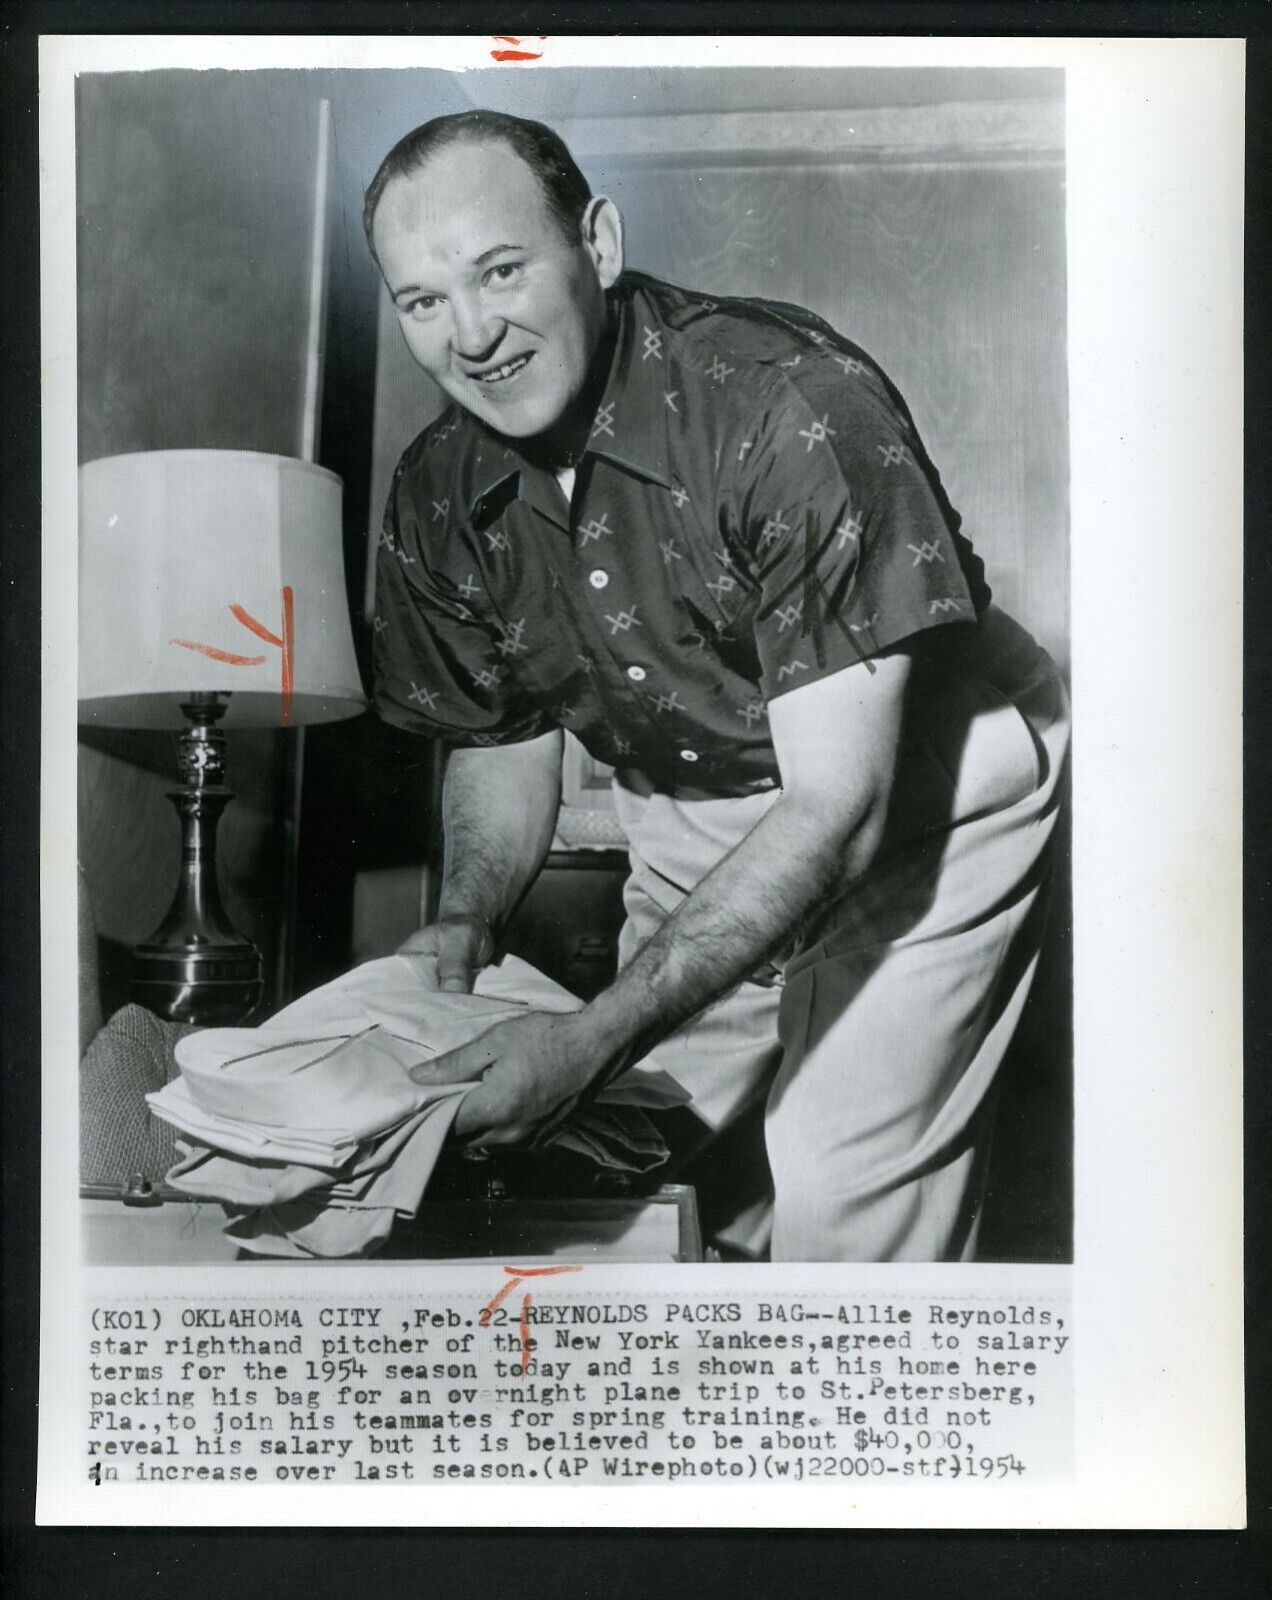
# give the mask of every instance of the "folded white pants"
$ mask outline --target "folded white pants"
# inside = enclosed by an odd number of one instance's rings
[[[771,1254],[776,1261],[964,1260],[973,1258],[992,1122],[995,1080],[1033,979],[1043,930],[1048,872],[1068,739],[1068,703],[1057,668],[1025,631],[993,607],[975,628],[947,629],[938,649],[914,662],[886,839],[868,873],[835,887],[787,954],[775,981],[744,982],[654,1049],[644,1064],[669,1071],[693,1096],[692,1109],[711,1130],[724,1130],[761,1096],[766,1096],[765,1135],[773,1186]],[[777,790],[733,799],[660,792],[635,773],[615,779],[616,805],[631,849],[619,962],[625,963],[777,799]]]

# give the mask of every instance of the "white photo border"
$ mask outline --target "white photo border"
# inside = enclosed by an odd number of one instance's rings
[[[681,1526],[752,1527],[1240,1527],[1243,1522],[1241,1171],[1241,629],[1243,44],[1235,39],[556,38],[535,71],[570,65],[909,65],[1061,66],[1066,70],[1073,593],[1075,1008],[1075,1318],[1078,1331],[1076,1482],[1063,1488],[995,1490],[992,1500],[918,1485],[891,1501],[813,1489],[681,1489],[433,1489],[424,1508],[410,1489],[341,1495],[337,1516],[328,1489],[157,1488],[142,1520],[167,1525]],[[488,38],[96,37],[45,38],[41,47],[44,594],[63,596],[76,559],[73,91],[76,72],[169,67],[485,67]],[[75,607],[46,605],[43,647],[42,920],[45,1105],[65,1105],[78,1046],[65,951],[75,948]],[[81,1276],[73,1209],[77,1186],[73,1119],[46,1115],[43,1134],[40,1522],[104,1523],[111,1512],[66,1464],[79,1461],[77,1415],[65,1405]],[[852,1269],[854,1288],[910,1281],[937,1282],[943,1269]]]

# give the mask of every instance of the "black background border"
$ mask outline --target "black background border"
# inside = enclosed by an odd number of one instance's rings
[[[1272,699],[1272,323],[1272,8],[1263,3],[1017,3],[772,4],[630,0],[622,4],[503,6],[403,0],[184,0],[179,6],[140,0],[10,0],[0,11],[0,651],[0,1179],[3,1318],[0,1324],[0,1508],[5,1586],[13,1596],[96,1600],[249,1596],[256,1591],[489,1598],[497,1590],[532,1597],[724,1593],[743,1599],[843,1589],[909,1597],[1121,1595],[1234,1597],[1272,1594],[1272,1514],[1267,1435],[1272,1308],[1268,1305],[1272,1119],[1266,1069],[1272,1059],[1272,895],[1272,755],[1266,710]],[[1247,1369],[1250,1528],[1246,1532],[656,1531],[41,1529],[34,1527],[39,1306],[39,616],[60,598],[40,592],[39,292],[36,37],[41,33],[433,34],[492,33],[864,34],[1239,37],[1247,38],[1246,457],[1246,725]],[[1188,1440],[1181,1438],[1174,1470],[1189,1473]]]

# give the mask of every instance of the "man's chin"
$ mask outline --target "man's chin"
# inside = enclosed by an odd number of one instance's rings
[[[548,454],[553,454],[553,443],[560,435],[572,439],[578,434],[586,437],[591,414],[584,415],[586,404],[581,398],[563,401],[556,395],[548,395],[543,392],[486,396],[466,385],[458,392],[447,388],[450,398],[475,417],[492,433],[533,452],[538,445]]]
[[[532,403],[510,401],[485,404],[477,414],[486,425],[501,436],[524,444],[548,434],[560,420],[563,411]]]
[[[489,420],[489,426],[503,437],[525,444],[543,436],[550,430],[552,423],[536,419],[527,420],[510,416],[497,415]]]

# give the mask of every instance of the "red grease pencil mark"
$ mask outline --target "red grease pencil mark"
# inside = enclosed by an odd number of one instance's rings
[[[520,1375],[524,1377],[528,1373],[531,1357],[530,1352],[531,1346],[529,1322],[529,1313],[532,1302],[532,1295],[527,1291],[523,1297],[518,1325],[521,1359]]]
[[[483,1327],[489,1326],[491,1314],[520,1283],[524,1278],[549,1276],[582,1271],[581,1266],[573,1265],[543,1267],[506,1267],[502,1270],[509,1275],[509,1279],[482,1311],[479,1318],[479,1324]]]
[[[292,721],[294,681],[295,631],[294,618],[294,596],[291,586],[284,586],[282,590],[283,610],[283,635],[281,679],[281,708],[280,719],[283,726],[290,726]]]
[[[507,1267],[503,1269],[509,1276],[508,1280],[480,1313],[479,1324],[483,1328],[489,1326],[491,1315],[507,1296],[528,1277],[544,1277],[581,1271],[582,1267],[574,1265],[544,1267]],[[531,1342],[529,1314],[532,1303],[532,1295],[527,1291],[523,1296],[518,1323],[521,1355],[520,1375],[525,1376],[528,1370],[531,1358]]]
[[[228,607],[237,620],[260,638],[280,649],[283,647],[283,640],[268,629],[237,603],[233,603]]]
[[[250,666],[262,664],[267,660],[266,656],[247,656],[235,654],[210,645],[181,639],[172,639],[170,643],[202,654],[216,661],[235,666]]]
[[[282,636],[272,632],[237,603],[231,603],[229,609],[237,621],[251,632],[281,651],[281,704],[280,721],[282,726],[291,726],[293,716],[295,639],[294,594],[290,586],[282,587]],[[174,638],[170,643],[203,654],[211,659],[234,666],[253,666],[263,664],[268,657],[239,655],[204,643]]]
[[[494,35],[492,37],[512,47],[507,49],[492,49],[490,53],[493,59],[498,62],[515,61],[526,61],[539,59],[544,53],[542,49],[536,51],[519,48],[526,42],[524,36]],[[537,36],[541,44],[546,41],[546,36]]]

